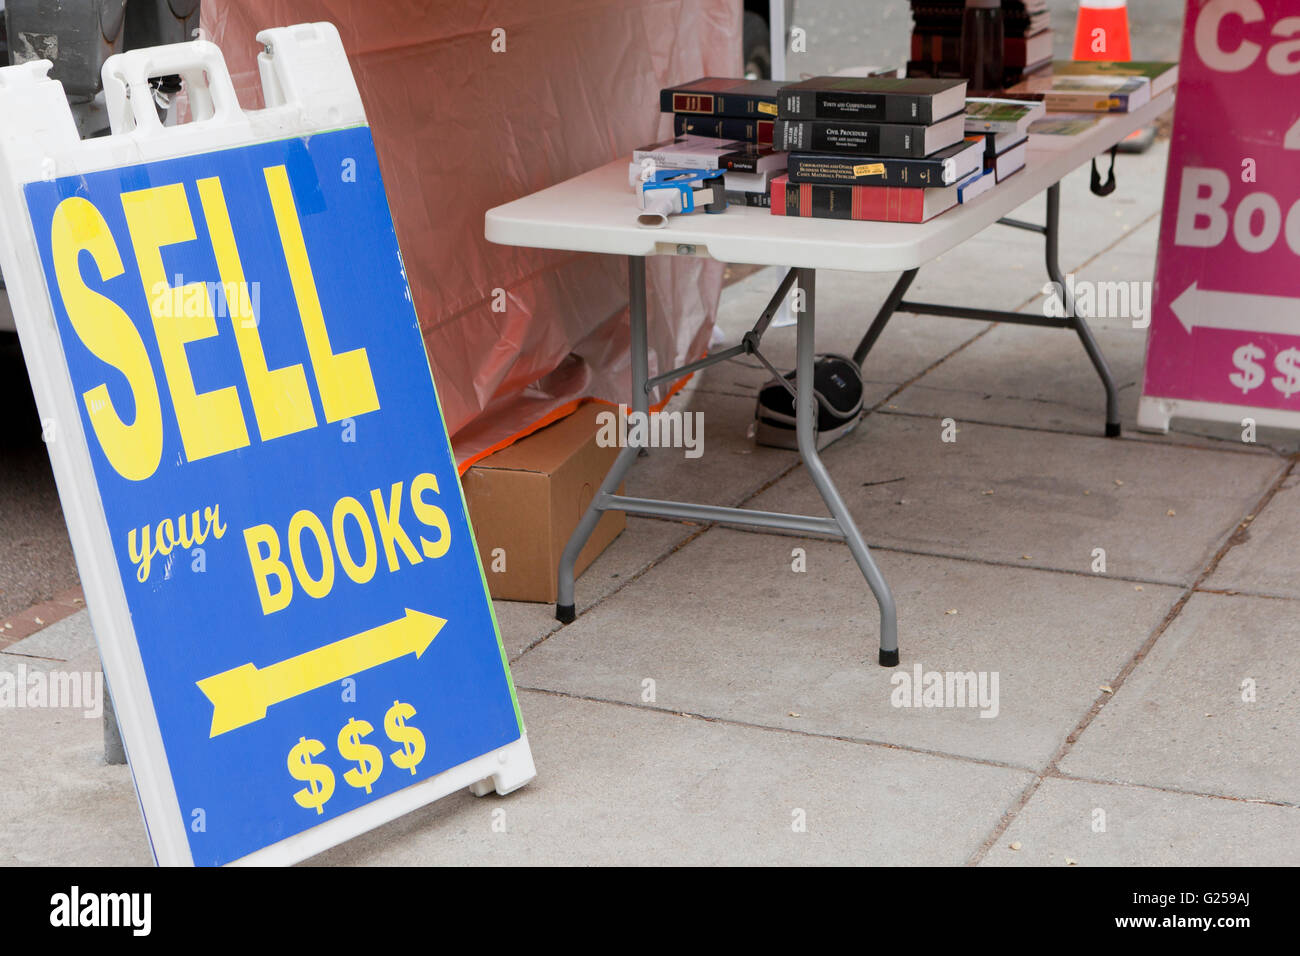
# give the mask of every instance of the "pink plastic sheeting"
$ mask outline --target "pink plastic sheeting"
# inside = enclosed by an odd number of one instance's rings
[[[201,22],[207,36],[222,48],[243,107],[262,107],[256,64],[256,31],[269,27],[326,19],[338,26],[365,104],[445,418],[462,469],[489,450],[503,446],[590,396],[624,403],[630,399],[626,265],[624,258],[499,246],[484,239],[485,210],[604,164],[671,130],[658,111],[659,88],[705,75],[738,75],[741,53],[741,10],[738,0],[502,0],[478,3],[425,0],[360,3],[343,0],[203,0]],[[721,264],[684,257],[653,257],[647,265],[651,375],[704,354],[723,281]]]

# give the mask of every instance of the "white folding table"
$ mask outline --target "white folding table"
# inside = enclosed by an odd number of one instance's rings
[[[1133,113],[1106,115],[1063,151],[1030,150],[1026,168],[990,191],[921,225],[773,216],[767,209],[731,207],[723,214],[673,216],[664,228],[643,228],[636,223],[636,198],[628,187],[626,158],[486,212],[485,236],[492,242],[510,245],[621,255],[628,257],[632,372],[632,410],[646,413],[652,388],[741,354],[753,355],[780,377],[758,348],[770,321],[796,281],[803,294],[802,309],[796,310],[796,414],[798,451],[831,514],[827,518],[623,496],[616,493],[642,449],[624,447],[567,544],[559,567],[556,617],[565,624],[575,619],[574,564],[603,510],[825,534],[845,540],[877,600],[880,612],[880,664],[894,667],[899,661],[895,601],[820,457],[816,445],[813,382],[815,319],[815,273],[817,269],[903,273],[854,353],[860,363],[896,310],[986,321],[1002,321],[1070,329],[1077,333],[1106,389],[1106,435],[1118,436],[1120,429],[1116,385],[1085,319],[1076,315],[1058,263],[1059,183],[1064,176],[1115,146],[1131,132],[1148,125],[1173,106],[1173,89]],[[710,257],[724,262],[784,266],[789,271],[752,330],[739,343],[650,379],[648,372],[645,257],[654,255]],[[919,267],[996,223],[1044,234],[1047,270],[1063,299],[1063,317],[1055,317],[906,301],[903,297]],[[1043,191],[1047,198],[1044,225],[1006,218],[1010,212]]]

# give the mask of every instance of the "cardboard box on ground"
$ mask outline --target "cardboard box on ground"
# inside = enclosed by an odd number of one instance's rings
[[[577,411],[475,464],[461,478],[488,586],[495,599],[543,602],[556,601],[556,575],[563,548],[617,456],[619,448],[597,445],[597,415],[611,406],[594,402],[582,405]],[[580,575],[627,525],[623,512],[605,512],[579,557],[575,570]]]

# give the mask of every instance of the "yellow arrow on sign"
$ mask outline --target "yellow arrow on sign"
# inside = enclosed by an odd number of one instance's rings
[[[262,668],[249,663],[198,681],[197,685],[214,707],[210,738],[265,718],[268,707],[412,653],[419,658],[447,622],[441,618],[406,608],[404,617]]]

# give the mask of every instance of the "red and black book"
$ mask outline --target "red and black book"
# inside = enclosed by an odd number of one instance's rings
[[[777,114],[776,96],[782,84],[774,81],[731,78],[704,77],[689,83],[661,90],[661,111],[699,116],[722,116],[746,119],[773,119]]]
[[[784,174],[773,179],[770,189],[772,214],[796,217],[911,223],[925,222],[955,206],[958,201],[958,186],[922,189],[888,186],[840,186],[790,183]]]

